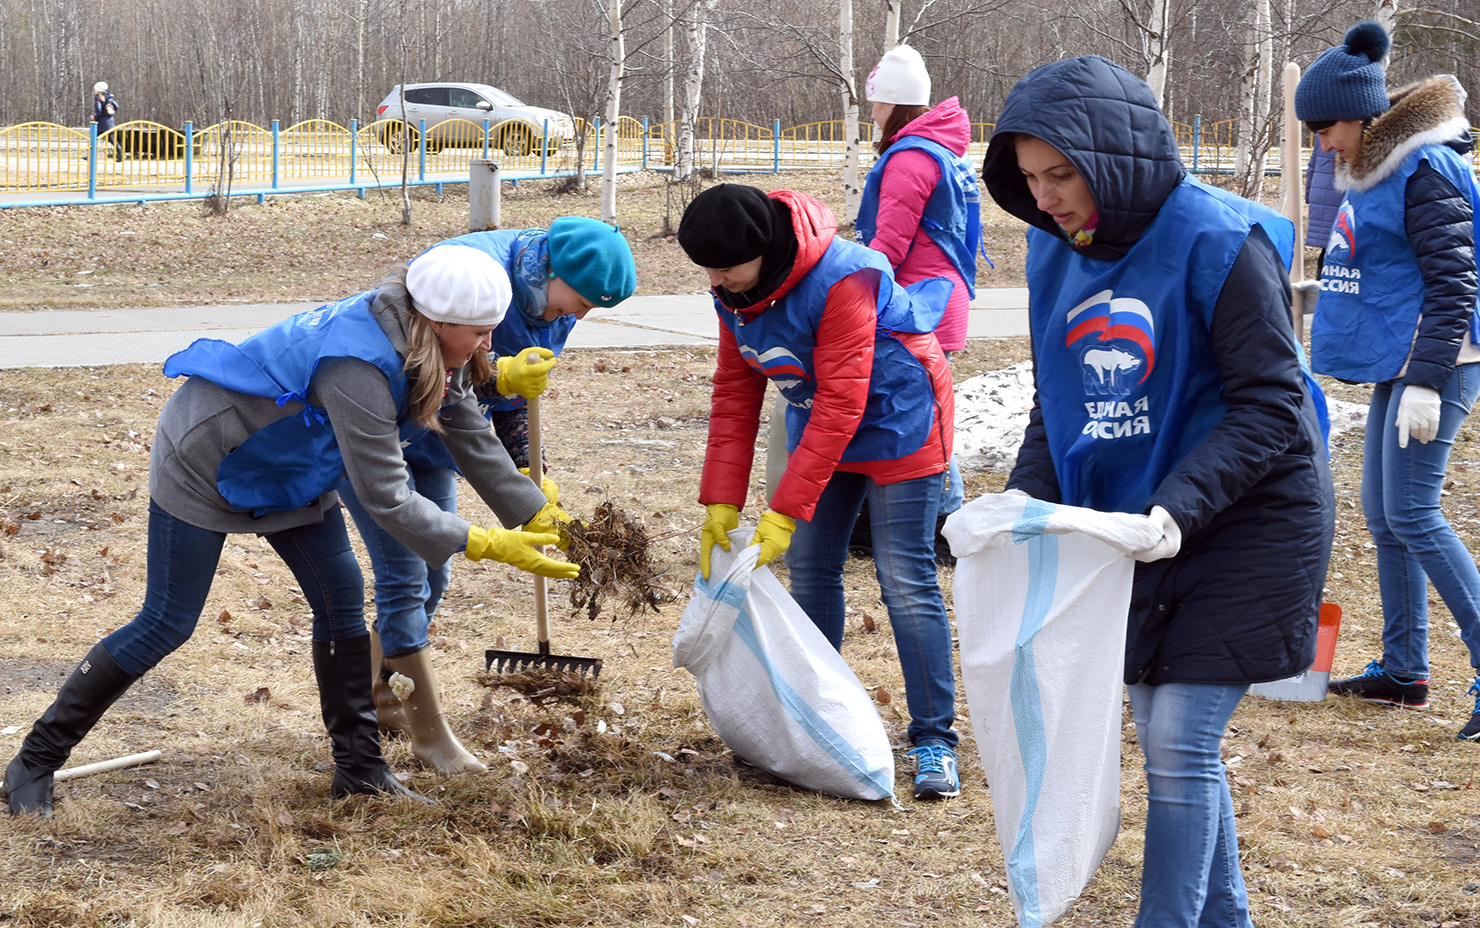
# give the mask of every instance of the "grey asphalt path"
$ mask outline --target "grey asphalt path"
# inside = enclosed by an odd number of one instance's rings
[[[0,370],[33,367],[85,367],[132,363],[160,363],[201,336],[237,342],[286,317],[316,307],[314,303],[280,303],[104,310],[68,310],[0,313]],[[716,320],[707,294],[636,296],[611,309],[596,309],[572,333],[569,348],[635,348],[681,345],[716,345]],[[980,289],[969,316],[968,338],[1027,335],[1026,290],[1022,288]]]

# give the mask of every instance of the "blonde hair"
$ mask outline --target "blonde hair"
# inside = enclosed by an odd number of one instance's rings
[[[442,432],[439,415],[446,392],[447,371],[440,339],[431,321],[420,313],[407,291],[407,344],[403,369],[408,379],[407,406],[416,425],[435,433]],[[496,369],[486,351],[479,349],[469,362],[471,382],[476,385],[496,376]],[[404,290],[407,267],[402,267],[392,280]]]

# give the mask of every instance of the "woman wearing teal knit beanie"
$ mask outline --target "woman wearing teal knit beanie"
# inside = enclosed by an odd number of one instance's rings
[[[516,465],[529,474],[527,399],[541,394],[576,322],[596,307],[613,307],[634,293],[637,273],[631,248],[619,228],[592,218],[571,216],[557,218],[549,227],[470,233],[432,247],[469,246],[487,255],[506,270],[512,284],[509,306],[492,334],[489,355],[497,359],[497,374],[475,387],[481,409]],[[375,576],[374,695],[381,727],[410,735],[413,754],[426,765],[446,774],[481,772],[487,767],[458,741],[441,711],[437,683],[430,663],[428,625],[450,580],[450,562],[431,565],[381,529],[346,482],[339,491],[363,538]],[[457,509],[457,468],[439,437],[430,434],[404,449],[410,488],[450,512]],[[553,482],[541,476],[542,488],[552,503],[558,492]]]
[[[1440,508],[1450,450],[1480,391],[1480,271],[1475,260],[1474,215],[1480,192],[1468,159],[1474,147],[1464,110],[1465,91],[1451,75],[1436,76],[1388,93],[1381,63],[1390,45],[1386,31],[1368,21],[1351,28],[1342,45],[1321,54],[1301,80],[1295,95],[1296,112],[1326,150],[1336,152],[1335,186],[1344,193],[1323,259],[1320,305],[1311,327],[1312,369],[1346,381],[1374,384],[1365,437],[1361,501],[1375,549],[1384,625],[1381,656],[1357,675],[1330,683],[1330,692],[1415,710],[1429,706],[1428,586],[1431,581],[1458,625],[1476,678],[1468,693],[1476,699],[1458,738],[1480,743],[1480,569]]]

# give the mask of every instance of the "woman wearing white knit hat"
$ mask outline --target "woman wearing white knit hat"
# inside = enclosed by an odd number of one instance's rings
[[[930,108],[931,80],[919,52],[905,44],[887,51],[867,78],[866,91],[876,128],[874,148],[879,157],[866,179],[856,226],[862,242],[887,256],[901,286],[934,277],[946,277],[954,285],[942,319],[935,333],[947,355],[964,347],[970,300],[973,296],[980,242],[980,192],[973,167],[963,158],[972,139],[970,118],[955,95]],[[944,487],[939,517],[941,521],[963,503],[960,471],[953,457]]]
[[[439,563],[460,551],[471,560],[494,559],[544,576],[575,577],[578,566],[544,556],[538,546],[555,544],[554,523],[569,518],[517,469],[479,410],[472,386],[492,375],[489,341],[511,301],[511,283],[502,265],[479,249],[452,244],[426,252],[376,288],[295,316],[238,343],[200,339],[165,362],[166,376],[189,376],[163,407],[151,454],[146,593],[136,617],[94,645],[23,742],[0,785],[10,813],[52,815],[54,775],[77,744],[133,683],[191,637],[205,604],[227,535],[257,533],[285,560],[312,609],[313,664],[334,764],[330,795],[377,794],[427,801],[400,784],[381,753],[371,685],[371,644],[364,617],[364,585],[334,488],[343,472],[375,519],[429,562]],[[525,527],[524,531],[474,526],[409,489],[402,445],[427,432],[439,433],[475,490],[504,525]],[[116,625],[112,616],[99,615],[99,625]]]

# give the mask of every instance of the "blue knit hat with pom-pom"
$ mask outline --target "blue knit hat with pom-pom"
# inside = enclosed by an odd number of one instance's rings
[[[1381,63],[1391,44],[1387,33],[1377,22],[1365,21],[1354,26],[1347,32],[1342,45],[1323,52],[1301,78],[1295,93],[1296,117],[1307,124],[1366,119],[1386,111],[1390,105],[1386,87],[1386,75]]]

